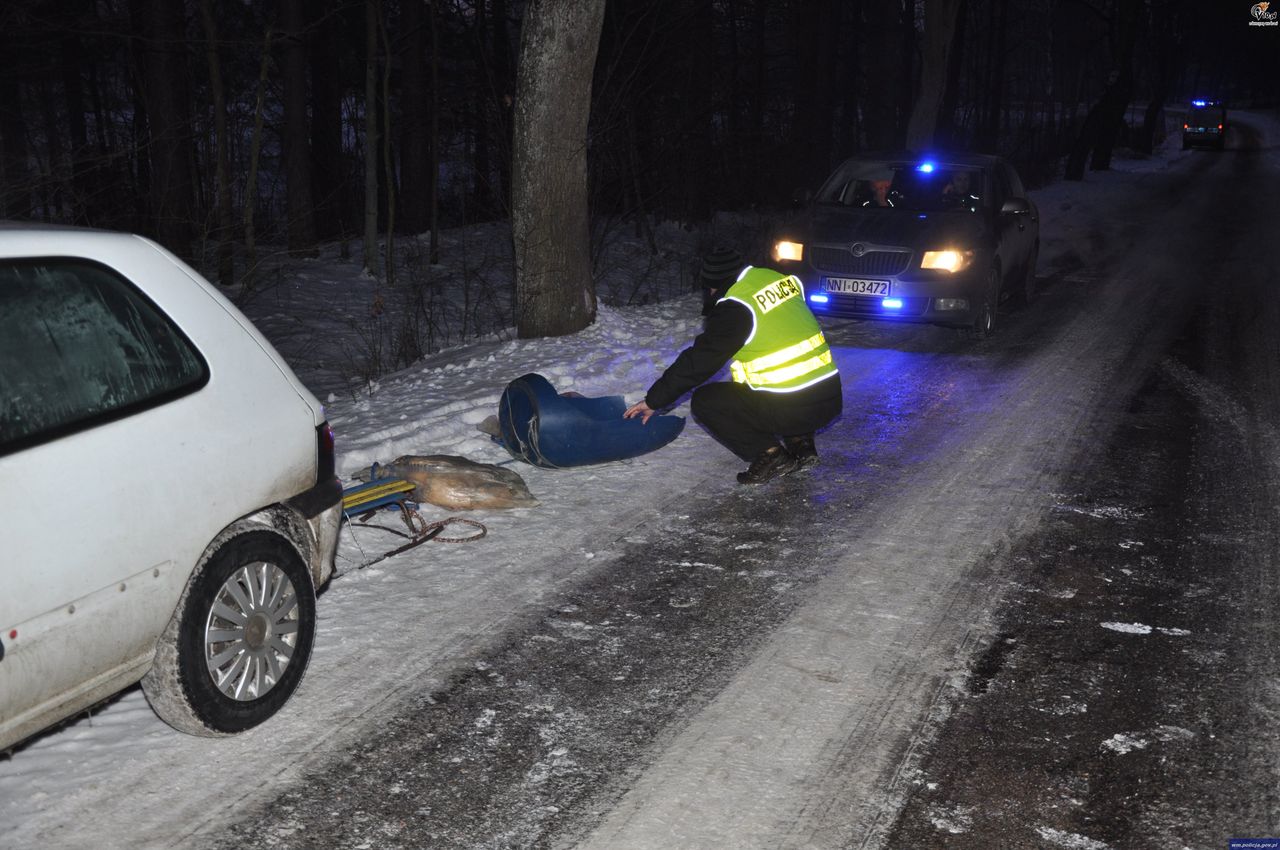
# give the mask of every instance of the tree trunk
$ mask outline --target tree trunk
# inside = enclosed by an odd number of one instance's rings
[[[190,91],[185,61],[185,16],[183,4],[162,0],[148,0],[143,15],[146,46],[145,78],[151,173],[151,200],[153,231],[160,243],[180,256],[191,258],[192,221],[191,217],[193,144],[188,109]]]
[[[594,67],[604,15],[604,0],[530,0],[521,30],[514,126],[512,225],[516,271],[517,329],[521,338],[564,335],[583,329],[595,319],[596,296],[590,268],[586,141]]]
[[[467,112],[471,124],[472,182],[471,201],[472,215],[476,220],[493,217],[491,165],[487,115],[490,98],[483,83],[468,87],[469,97],[473,100]],[[485,48],[487,40],[487,17],[485,0],[479,0],[475,4],[473,41],[477,78],[482,78],[486,70]]]
[[[246,281],[251,283],[256,267],[256,238],[254,220],[257,192],[257,177],[259,166],[265,110],[265,95],[269,72],[272,35],[271,27],[267,26],[264,36],[255,100],[254,121],[249,159],[249,170],[244,191],[244,226]]]
[[[1113,151],[1120,131],[1124,123],[1124,117],[1133,94],[1134,78],[1133,74],[1134,54],[1141,17],[1140,3],[1132,2],[1121,2],[1116,11],[1119,30],[1117,63],[1120,69],[1114,95],[1106,103],[1090,162],[1090,169],[1097,171],[1109,170]]]
[[[964,62],[965,41],[969,11],[969,0],[960,0],[958,6],[948,59],[948,66],[943,97],[939,107],[938,122],[934,134],[935,142],[944,147],[962,148],[959,129],[956,120],[956,113],[959,97],[960,79]]]
[[[900,147],[898,82],[906,71],[906,57],[902,56],[901,19],[901,0],[863,0],[864,21],[863,32],[866,38],[862,55],[863,62],[862,73],[863,80],[862,101],[866,146],[873,149],[889,149]]]
[[[431,0],[428,11],[431,40],[431,107],[430,146],[431,158],[429,191],[431,196],[430,217],[430,260],[432,264],[439,264],[439,169],[440,165],[439,148],[439,113],[440,107],[439,84],[439,43],[437,14],[435,0]]]
[[[392,58],[389,37],[379,2],[379,30],[385,51],[381,91],[382,137],[382,161],[383,159],[386,197],[385,240],[385,271],[388,284],[395,284],[395,270],[394,255],[397,197],[394,150],[392,144],[391,121],[391,83]]]
[[[1092,170],[1108,170],[1115,139],[1132,94],[1133,78],[1132,68],[1139,18],[1138,4],[1122,0],[1117,4],[1116,15],[1113,19],[1115,52],[1113,71],[1101,98],[1090,110],[1068,156],[1063,179],[1082,180],[1086,159]]]
[[[402,29],[404,44],[401,54],[401,145],[401,195],[400,208],[404,230],[411,234],[422,233],[430,227],[431,172],[430,127],[431,122],[426,49],[428,34],[423,0],[405,0],[402,6]]]
[[[976,139],[976,146],[979,151],[993,153],[999,150],[1005,69],[1008,10],[1008,0],[991,0],[989,25],[991,33],[987,66],[986,99]]]
[[[684,59],[689,62],[689,80],[698,80],[702,84],[689,87],[686,137],[689,143],[684,158],[682,218],[687,221],[705,221],[710,218],[711,208],[712,184],[715,179],[713,144],[714,110],[712,95],[717,73],[711,3],[703,1],[690,5],[684,37],[688,46]],[[651,252],[657,254],[656,244],[645,212],[640,210]],[[633,162],[630,167],[634,185],[639,163]],[[635,155],[635,145],[629,145],[631,155]]]
[[[498,182],[494,191],[495,203],[501,213],[509,213],[510,205],[511,175],[511,108],[514,101],[514,84],[509,29],[507,0],[493,0],[493,11],[490,26],[492,46],[492,68],[496,100],[494,133],[498,150],[497,162]]]
[[[314,10],[314,20],[307,46],[311,83],[310,147],[312,196],[314,204],[316,235],[318,239],[346,238],[354,233],[358,199],[353,196],[349,169],[342,150],[343,128],[342,104],[343,84],[341,70],[346,57],[343,6],[333,0],[310,0],[307,7]]]
[[[0,53],[0,171],[0,215],[6,218],[30,219],[33,209],[28,157],[27,126],[18,77],[12,66],[18,63],[10,37],[4,37]]]
[[[83,92],[85,52],[78,33],[91,29],[95,23],[91,7],[86,9],[83,0],[67,4],[70,24],[59,40],[60,66],[70,145],[69,156],[71,175],[71,200],[70,209],[73,224],[83,225],[100,222],[97,214],[98,198],[95,176],[100,169],[89,143]]]
[[[838,30],[838,5],[832,0],[811,1],[799,7],[795,45],[799,84],[795,96],[795,121],[792,133],[793,146],[798,155],[792,158],[793,172],[788,190],[813,187],[827,175],[830,168],[833,113],[831,70],[835,63],[835,44],[832,37]]]
[[[944,100],[951,64],[952,41],[962,0],[924,0],[924,48],[919,97],[915,100],[908,126],[906,143],[908,147],[917,150],[928,150],[936,144],[940,108]]]
[[[215,154],[217,229],[214,235],[217,242],[217,272],[219,285],[230,286],[234,281],[234,267],[231,238],[232,232],[232,204],[228,156],[228,139],[225,98],[217,47],[218,41],[216,24],[212,13],[211,0],[201,0],[200,9],[206,40],[206,54],[210,77],[215,123]]]
[[[378,213],[378,135],[377,103],[378,97],[377,50],[380,4],[379,0],[365,0],[365,55],[364,176],[365,186],[363,253],[363,268],[377,279],[379,275],[379,265],[377,235]]]
[[[282,146],[286,184],[287,208],[287,237],[289,253],[294,256],[316,256],[317,241],[311,181],[309,122],[307,111],[307,59],[304,39],[305,17],[305,0],[281,0],[281,21],[284,41],[283,72],[284,101],[283,105],[284,119]]]
[[[143,39],[134,38],[129,40],[132,85],[131,90],[132,96],[129,139],[131,149],[136,152],[133,159],[134,203],[132,220],[129,229],[139,232],[150,232],[153,226],[152,201],[152,176],[151,159],[146,149],[150,131],[149,127],[147,89],[149,54]],[[144,35],[147,31],[146,23],[148,11],[143,0],[131,0],[128,9],[132,31]]]

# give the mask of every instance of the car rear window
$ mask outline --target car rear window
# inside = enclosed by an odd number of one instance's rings
[[[1221,107],[1212,106],[1198,107],[1193,106],[1190,111],[1190,119],[1191,123],[1204,124],[1216,124],[1220,123],[1224,120],[1225,112]]]
[[[113,270],[81,259],[0,260],[0,455],[143,410],[198,389],[208,380],[207,365],[186,337],[147,297]]]

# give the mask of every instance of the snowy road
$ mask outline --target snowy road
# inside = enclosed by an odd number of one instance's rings
[[[1279,396],[1273,271],[1236,244],[1278,211],[1238,202],[1237,193],[1277,182],[1277,151],[1180,157],[1168,168],[1040,200],[1047,221],[1041,298],[1028,308],[1006,311],[999,336],[977,345],[946,329],[846,324],[831,327],[846,392],[845,416],[819,440],[825,463],[815,472],[751,492],[732,485],[727,455],[694,427],[675,444],[624,469],[525,474],[543,508],[484,518],[492,536],[483,545],[432,548],[339,579],[321,599],[320,635],[309,676],[284,715],[247,735],[218,742],[185,738],[155,722],[135,691],[86,722],[47,735],[0,764],[0,846],[142,846],[419,847],[881,847],[964,687],[973,661],[996,637],[1000,604],[1022,578],[1015,552],[1070,501],[1072,476],[1104,452],[1127,407],[1185,329],[1207,281],[1229,272],[1244,284],[1227,314],[1271,316],[1238,338],[1249,377],[1242,406],[1271,502],[1279,490],[1273,429]],[[384,412],[376,433],[367,426],[348,469],[435,426],[397,423]],[[610,379],[578,380],[589,394],[619,383],[643,389],[654,362],[600,363]],[[512,370],[543,368],[553,350],[506,346],[496,352]],[[680,345],[680,332],[657,318],[610,331]],[[1208,371],[1176,374],[1202,397],[1238,393]],[[492,399],[493,385],[454,390],[464,419]],[[334,408],[355,432],[361,404]]]

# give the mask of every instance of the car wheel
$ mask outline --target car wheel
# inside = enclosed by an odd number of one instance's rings
[[[994,335],[996,327],[997,306],[1000,292],[1000,275],[998,269],[994,267],[989,271],[985,286],[981,294],[977,313],[970,330],[971,337],[979,340],[988,338]]]
[[[1036,269],[1039,246],[1037,241],[1031,252],[1023,275],[1022,284],[1017,294],[1019,302],[1024,306],[1032,303],[1036,297],[1037,287]]]
[[[155,662],[141,684],[149,702],[160,718],[181,731],[206,736],[230,734],[250,728],[271,717],[290,698],[303,676],[313,644],[315,625],[315,595],[311,577],[298,553],[285,539],[270,531],[251,531],[229,539],[201,564],[193,574],[171,620],[158,643]]]

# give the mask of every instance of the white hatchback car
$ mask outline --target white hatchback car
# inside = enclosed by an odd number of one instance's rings
[[[154,242],[129,234],[0,223],[0,751],[140,680],[151,706],[168,724],[193,734],[218,735],[242,731],[270,717],[296,690],[309,660],[315,628],[315,591],[331,576],[341,514],[341,485],[334,473],[334,442],[322,407],[250,322],[200,275]]]

